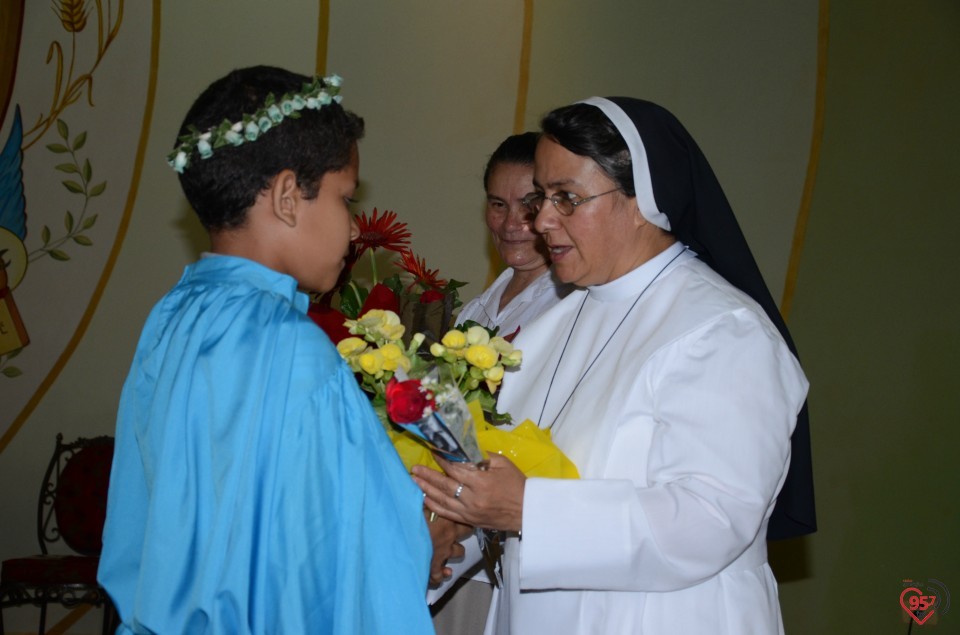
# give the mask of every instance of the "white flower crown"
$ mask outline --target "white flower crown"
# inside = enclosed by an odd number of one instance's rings
[[[278,101],[272,93],[268,94],[262,106],[254,113],[244,114],[241,121],[231,122],[225,119],[222,123],[203,132],[190,124],[187,133],[179,137],[179,144],[167,157],[168,163],[178,174],[190,165],[192,152],[195,148],[202,159],[206,159],[213,155],[215,149],[225,146],[235,146],[254,141],[261,135],[287,118],[299,118],[301,109],[317,110],[333,102],[340,103],[342,98],[339,94],[342,80],[337,74],[322,78],[316,77],[304,84],[300,93],[286,93]]]

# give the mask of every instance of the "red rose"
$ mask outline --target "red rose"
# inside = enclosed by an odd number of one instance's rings
[[[371,310],[377,309],[384,310],[389,310],[399,314],[400,310],[399,298],[391,289],[382,283],[377,283],[370,291],[358,315],[361,316]]]
[[[422,304],[427,304],[435,302],[439,302],[443,301],[444,297],[443,293],[435,289],[428,289],[421,294],[419,301]]]
[[[340,312],[328,306],[316,303],[314,303],[309,306],[308,316],[319,326],[323,329],[334,344],[338,343],[351,335],[348,329],[343,325],[347,318]]]
[[[420,420],[431,413],[434,406],[434,395],[422,386],[420,381],[415,379],[401,381],[391,378],[385,388],[386,408],[389,419],[398,424],[409,424]]]

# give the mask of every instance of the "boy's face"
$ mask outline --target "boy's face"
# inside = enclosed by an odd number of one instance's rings
[[[317,197],[311,200],[300,199],[299,203],[305,207],[302,209],[298,252],[303,256],[297,262],[297,271],[290,272],[304,288],[316,292],[323,293],[334,287],[344,266],[350,242],[359,236],[359,229],[349,208],[349,203],[358,185],[359,155],[355,145],[349,163],[344,169],[336,172],[328,172],[322,177]]]

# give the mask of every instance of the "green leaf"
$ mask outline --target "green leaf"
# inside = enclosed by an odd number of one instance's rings
[[[445,292],[451,291],[465,286],[469,283],[451,279],[448,283],[444,288]]]
[[[89,194],[90,198],[101,195],[105,191],[107,183],[108,182],[104,181],[90,189]]]
[[[405,296],[405,287],[398,273],[396,273],[383,280],[383,284],[400,297]]]
[[[84,163],[83,172],[83,177],[86,182],[90,181],[92,177],[92,167],[89,159],[86,159]]]
[[[72,145],[72,150],[76,151],[82,148],[85,144],[88,132],[84,131],[77,136],[74,141]]]
[[[63,163],[65,164],[60,164],[54,167],[56,170],[67,173],[79,173],[78,169],[75,164],[69,163]]]
[[[6,360],[9,361],[9,360],[14,358],[20,354],[22,352],[23,348],[19,348],[15,350],[6,355]]]
[[[15,378],[21,376],[23,373],[19,368],[15,367],[7,367],[2,370],[3,375],[9,378]]]
[[[73,241],[78,244],[84,246],[92,246],[93,244],[92,240],[87,237],[88,236],[82,235],[78,235],[73,237]]]
[[[41,231],[41,236],[44,247],[49,243],[51,236],[50,230],[48,226],[44,225]]]
[[[65,213],[64,222],[65,228],[69,234],[73,229],[74,223],[74,219],[72,214],[68,209]]]
[[[97,217],[96,213],[84,220],[80,229],[85,230],[91,228],[95,224]]]
[[[351,319],[357,319],[360,310],[369,292],[365,289],[354,284],[351,284],[341,289],[341,300],[339,310],[347,317]]]
[[[66,261],[70,260],[69,255],[65,252],[61,250],[57,249],[53,249],[48,252],[53,259],[59,261]]]
[[[64,145],[54,143],[56,144],[47,144],[47,149],[55,153],[65,153],[69,152],[69,148]]]
[[[62,181],[63,185],[71,192],[74,193],[82,194],[83,190],[82,186],[74,181]]]
[[[68,140],[69,136],[69,131],[68,126],[65,122],[60,119],[58,119],[56,123],[57,125],[58,131],[60,135],[64,140]]]

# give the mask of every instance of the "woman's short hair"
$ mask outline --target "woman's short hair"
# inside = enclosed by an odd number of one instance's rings
[[[244,224],[247,212],[260,192],[268,188],[273,178],[284,169],[292,169],[305,198],[315,198],[324,173],[341,170],[348,165],[354,145],[364,134],[364,121],[335,102],[315,110],[303,109],[298,118],[288,118],[261,135],[253,142],[217,148],[213,155],[205,160],[195,157],[179,177],[183,191],[204,226],[209,230],[235,228]],[[269,93],[278,99],[284,94],[299,92],[312,78],[275,67],[258,66],[236,70],[214,82],[196,99],[185,117],[178,136],[187,133],[190,125],[202,131],[218,126],[224,120],[235,122],[262,107]]]
[[[636,196],[630,154],[625,141],[614,125],[599,108],[586,104],[573,104],[553,110],[542,119],[541,124],[543,134],[574,154],[587,157],[595,161],[606,175],[629,197]]]
[[[502,164],[509,164],[530,166],[534,164],[535,153],[540,134],[536,132],[527,132],[507,137],[497,148],[490,157],[486,165],[483,177],[484,189],[489,190],[489,180],[494,168]]]

